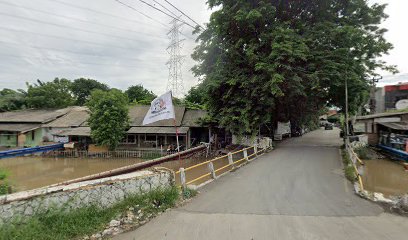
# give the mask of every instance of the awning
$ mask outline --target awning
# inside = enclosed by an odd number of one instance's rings
[[[382,123],[377,123],[379,124],[386,127],[396,130],[399,130],[408,131],[408,122],[386,122]]]
[[[61,136],[90,136],[91,131],[90,127],[77,127],[79,128],[74,128],[63,130],[57,133],[56,133],[52,135]]]
[[[0,131],[6,131],[23,133],[34,130],[41,127],[41,124],[22,124],[4,123],[0,123]]]
[[[129,134],[176,134],[176,130],[175,127],[132,127],[126,132]],[[188,132],[189,128],[190,127],[178,127],[178,132],[181,134],[185,134]]]

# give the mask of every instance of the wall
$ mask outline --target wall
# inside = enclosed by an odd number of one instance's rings
[[[40,146],[43,141],[43,130],[41,127],[32,131],[25,133],[26,137],[24,144],[25,147],[31,147]],[[34,140],[32,140],[32,132],[34,131]]]
[[[174,184],[174,173],[169,170],[156,170],[140,171],[96,180],[92,180],[61,186],[54,185],[54,186],[16,193],[0,197],[0,225],[17,217],[29,217],[37,212],[46,210],[55,207],[69,210],[92,205],[97,205],[101,207],[108,207],[122,200],[128,195],[146,192],[159,187],[167,187]]]
[[[0,146],[12,147],[16,147],[17,143],[17,136],[15,135],[10,135],[10,137],[9,139],[7,135],[0,135]]]

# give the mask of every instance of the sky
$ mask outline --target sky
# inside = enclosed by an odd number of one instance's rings
[[[113,87],[124,90],[133,85],[140,84],[160,95],[166,91],[169,72],[166,63],[170,57],[166,50],[170,41],[167,34],[171,27],[170,23],[172,19],[164,14],[146,5],[140,0],[118,0],[132,7],[127,7],[114,0],[0,0],[0,80],[0,88],[26,89],[26,82],[32,83],[37,80],[50,81],[56,77],[74,80],[81,77],[96,79]],[[379,72],[385,76],[378,85],[383,85],[408,80],[408,63],[405,59],[408,55],[407,32],[404,23],[408,22],[408,15],[405,11],[408,7],[408,0],[370,0],[370,3],[389,3],[386,11],[390,16],[382,25],[390,30],[386,34],[386,38],[396,47],[384,58],[388,63],[398,65],[400,74],[390,77],[388,73]],[[182,67],[182,74],[184,85],[184,93],[199,82],[190,70],[195,63],[190,56],[196,44],[191,27],[184,25],[181,30],[184,41],[181,53],[185,58]],[[206,0],[167,0],[202,25],[208,22],[211,12],[205,4]],[[160,4],[178,15],[183,15],[163,0],[142,0],[164,10]],[[194,24],[183,16],[184,21]]]

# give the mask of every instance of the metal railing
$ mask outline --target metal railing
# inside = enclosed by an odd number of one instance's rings
[[[233,152],[229,152],[228,154],[191,166],[186,168],[181,168],[175,172],[176,176],[176,184],[184,188],[194,183],[196,185],[205,182],[209,180],[214,179],[223,174],[241,166],[242,165],[254,159],[258,156],[263,155],[266,149],[267,148],[259,149],[256,145]]]
[[[133,158],[150,159],[159,158],[168,154],[159,150],[123,150],[107,151],[97,152],[82,150],[54,150],[56,151],[51,151],[43,154],[44,157],[49,157],[72,158],[127,158]]]
[[[364,165],[364,163],[357,155],[353,150],[353,149],[350,144],[347,144],[346,147],[347,153],[351,161],[357,175],[358,183],[359,181],[360,191],[364,191],[364,188],[362,179],[362,175],[359,170],[357,166],[357,164]]]

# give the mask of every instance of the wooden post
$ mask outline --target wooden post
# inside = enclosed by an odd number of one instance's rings
[[[183,189],[184,190],[186,190],[186,179],[185,172],[184,168],[180,168],[180,182]]]
[[[215,175],[214,167],[212,162],[209,162],[208,165],[209,170],[211,174],[211,176],[214,180],[216,177],[216,173]]]

